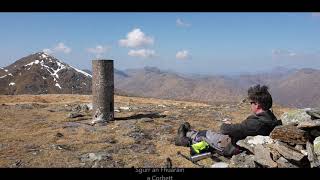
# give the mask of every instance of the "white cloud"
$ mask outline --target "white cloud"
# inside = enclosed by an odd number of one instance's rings
[[[53,53],[52,50],[48,49],[43,49],[42,51],[47,54],[52,54]]]
[[[154,50],[144,49],[141,49],[137,50],[130,50],[128,53],[129,56],[138,57],[146,58],[150,58],[154,56],[155,56],[155,52]]]
[[[57,44],[54,48],[50,49],[49,48],[43,49],[43,53],[44,52],[48,54],[51,54],[59,52],[63,52],[63,53],[67,54],[71,52],[71,48],[65,45],[65,44],[61,42]]]
[[[282,56],[291,56],[289,57],[297,56],[297,53],[289,50],[283,50],[275,49],[273,50],[272,51],[272,56],[278,57],[280,56],[284,57]]]
[[[102,58],[103,54],[105,54],[110,48],[111,50],[111,48],[107,46],[98,45],[94,48],[89,48],[86,50],[90,53],[95,54],[96,58]]]
[[[187,59],[191,58],[191,57],[188,51],[186,50],[181,50],[183,51],[178,51],[176,54],[176,59]]]
[[[191,25],[191,24],[184,22],[179,18],[176,20],[176,25],[179,27],[190,27]]]
[[[127,34],[126,39],[123,39],[119,40],[119,44],[120,46],[131,47],[137,47],[145,45],[151,45],[155,42],[154,41],[153,37],[146,36],[139,28],[136,28]]]
[[[58,44],[53,50],[57,52],[62,52],[67,54],[71,52],[71,48],[67,47],[64,43],[61,42],[59,43]]]

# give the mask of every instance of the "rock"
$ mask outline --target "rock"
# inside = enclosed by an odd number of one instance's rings
[[[86,105],[88,104],[79,104],[81,105],[77,105],[73,107],[72,107],[71,111],[74,112],[78,112],[79,113],[80,112],[84,112],[89,111],[90,108]]]
[[[81,126],[81,124],[76,122],[66,122],[63,126],[63,128],[77,128]]]
[[[283,125],[286,125],[294,123],[299,123],[304,121],[310,119],[310,116],[307,114],[305,109],[299,109],[295,110],[292,110],[281,115],[280,119],[281,119]]]
[[[299,151],[304,150],[304,149],[303,145],[298,144],[298,145],[295,146],[295,149]]]
[[[16,104],[15,106],[16,108],[21,110],[24,109],[33,109],[34,108],[32,104]]]
[[[284,142],[296,144],[306,144],[307,140],[309,139],[308,134],[306,131],[299,129],[296,126],[292,125],[286,125],[282,126],[276,126],[270,134],[270,137],[273,139],[279,140]]]
[[[305,155],[306,157],[308,154],[309,153],[305,150],[300,150],[301,154]]]
[[[130,137],[134,138],[135,142],[137,143],[141,142],[145,142],[147,140],[151,140],[152,138],[152,137],[149,132],[148,132],[145,130],[141,130],[140,128],[136,127],[133,130],[127,134]]]
[[[147,143],[145,144],[133,144],[128,147],[131,150],[136,153],[152,154],[156,154],[156,146],[152,143]]]
[[[283,157],[287,159],[296,161],[297,162],[301,162],[305,156],[306,155],[304,155],[296,150],[287,145],[286,144],[279,141],[278,141],[274,144],[272,144],[272,148],[276,149]]]
[[[60,138],[61,137],[65,136],[63,134],[58,132],[55,136]]]
[[[72,111],[75,112],[80,112],[81,110],[81,106],[79,105],[75,105],[77,106],[72,107]]]
[[[89,110],[92,110],[93,108],[93,104],[91,103],[87,103],[89,104],[86,104]]]
[[[74,148],[69,147],[71,146],[60,144],[62,145],[56,144],[58,145],[53,144],[52,147],[57,150],[66,150],[70,151]]]
[[[82,104],[80,105],[82,113],[84,110],[84,112],[89,111],[89,107],[85,104]]]
[[[254,147],[259,144],[261,145],[263,144],[267,144],[274,143],[274,140],[272,139],[268,136],[256,135],[258,136],[247,136],[245,139],[237,141],[237,145],[244,148],[248,150],[252,153],[254,153]]]
[[[106,141],[106,142],[112,144],[116,144],[118,141],[116,139],[112,138],[107,140]]]
[[[112,160],[112,156],[110,154],[103,152],[97,152],[95,153],[89,153],[81,155],[80,159],[82,162],[86,162],[90,161],[89,162],[105,160]]]
[[[314,151],[317,156],[320,156],[320,136],[314,139],[316,140],[313,141]]]
[[[275,168],[277,167],[277,163],[273,161],[270,155],[271,155],[271,153],[269,149],[264,147],[260,144],[259,144],[254,147],[254,161],[260,164],[264,167],[268,167]]]
[[[10,164],[10,168],[16,168],[21,167],[22,163],[22,161],[20,160],[16,160],[11,166]]]
[[[269,148],[271,155],[271,157],[273,161],[277,161],[280,157],[282,157],[280,153],[276,150],[272,148],[272,144],[268,144],[267,147]]]
[[[141,121],[146,122],[154,122],[154,120],[150,118],[142,118]]]
[[[30,152],[34,155],[35,155],[39,154],[41,150],[40,151],[40,146],[32,144],[30,145],[23,146],[26,148],[26,152]]]
[[[230,161],[230,166],[228,167],[241,168],[255,168],[256,166],[255,162],[254,161],[254,155],[248,155],[244,152],[241,153],[236,155],[233,155]]]
[[[309,140],[306,145],[306,147],[308,154],[308,159],[310,163],[311,168],[318,167],[320,166],[320,161],[314,151],[314,147],[313,146],[311,142],[310,144]]]
[[[299,167],[291,163],[286,159],[283,157],[281,157],[276,161],[278,168],[297,168]]]
[[[311,116],[311,119],[320,119],[320,108],[313,108],[309,110],[306,110],[306,113]]]
[[[174,130],[173,129],[172,125],[164,125],[162,126],[161,126],[160,130],[163,132],[169,133]]]
[[[72,118],[83,117],[83,115],[79,113],[73,112],[69,113],[67,116],[68,118]]]
[[[122,106],[124,107],[119,107],[120,110],[126,110],[130,111],[131,109],[131,108],[127,106]]]
[[[210,167],[213,168],[228,168],[229,166],[229,164],[224,162],[218,162],[214,164]]]
[[[302,129],[308,129],[313,128],[320,127],[320,120],[305,120],[307,121],[300,122],[297,127],[297,128]]]
[[[313,129],[309,131],[310,135],[314,136],[312,137],[316,137],[320,136],[320,130],[318,129]]]

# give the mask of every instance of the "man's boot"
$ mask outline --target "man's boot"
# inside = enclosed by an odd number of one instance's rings
[[[175,145],[180,146],[182,146],[189,147],[191,143],[191,140],[187,137],[186,136],[187,133],[191,128],[190,124],[188,122],[184,122],[186,123],[181,124],[178,130],[177,137],[176,135],[175,141]]]

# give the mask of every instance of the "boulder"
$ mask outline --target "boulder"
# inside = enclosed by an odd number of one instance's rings
[[[320,156],[320,136],[314,139],[316,140],[313,141],[314,151],[317,156]]]
[[[292,125],[286,125],[282,126],[279,126],[275,127],[273,131],[270,133],[270,137],[273,139],[279,140],[285,142],[295,144],[306,144],[307,140],[309,139],[308,134],[306,131],[299,129],[296,126]]]
[[[230,161],[230,163],[229,167],[236,168],[255,168],[256,166],[255,162],[254,161],[254,155],[248,155],[244,152],[241,153],[236,155],[233,155]]]
[[[299,167],[291,163],[286,159],[284,157],[280,157],[276,162],[278,166],[278,168],[297,168]]]
[[[297,128],[302,129],[307,129],[320,127],[320,120],[305,120],[307,121],[300,122],[297,127]]]
[[[315,167],[319,167],[320,166],[320,162],[316,154],[315,155],[313,144],[308,141],[306,145],[306,147],[308,154],[308,159],[310,163],[311,168]]]
[[[274,140],[272,139],[268,136],[256,135],[258,136],[247,136],[245,139],[237,141],[237,145],[244,148],[248,150],[252,153],[254,153],[254,147],[259,144],[261,145],[265,144],[269,144],[274,143]]]
[[[320,119],[320,108],[311,108],[313,109],[306,110],[306,113],[311,116],[311,119]]]
[[[268,167],[275,168],[277,167],[277,163],[273,161],[270,155],[271,155],[271,153],[269,149],[264,147],[260,144],[259,144],[254,147],[254,161],[263,166],[264,167]]]
[[[304,121],[310,119],[310,115],[307,114],[305,109],[299,109],[295,110],[292,110],[281,115],[280,119],[281,119],[283,125],[293,124],[295,123],[299,123]]]
[[[278,141],[274,144],[272,144],[272,148],[273,148],[279,152],[283,157],[289,160],[293,160],[297,162],[301,162],[305,156],[305,155],[299,152],[293,148],[292,148],[284,143],[283,143],[279,141]]]

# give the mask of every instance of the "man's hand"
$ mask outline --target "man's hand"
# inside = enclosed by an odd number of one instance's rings
[[[226,124],[231,124],[230,120],[226,118],[226,119],[223,120],[223,123]]]

